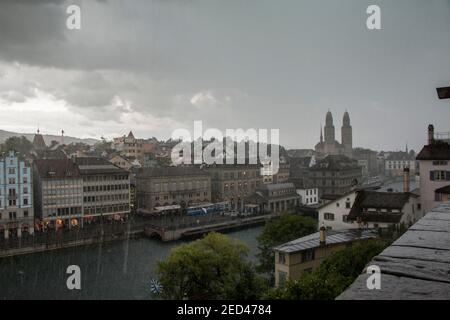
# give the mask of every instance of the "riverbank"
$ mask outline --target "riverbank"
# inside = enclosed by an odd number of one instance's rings
[[[58,250],[82,246],[85,246],[102,243],[106,243],[116,241],[123,241],[130,238],[138,238],[143,236],[143,230],[139,231],[135,231],[125,234],[116,234],[108,235],[101,237],[84,238],[66,242],[46,243],[36,244],[32,246],[21,247],[2,250],[0,252],[0,259],[7,257],[37,253],[42,252]]]
[[[183,217],[172,217],[168,219],[163,218],[150,220],[142,220],[137,217],[133,220],[126,223],[117,223],[92,225],[73,230],[62,230],[45,232],[24,238],[16,239],[11,239],[0,242],[0,258],[42,252],[115,241],[122,241],[131,238],[141,237],[145,235],[151,238],[156,238],[163,242],[168,241],[177,241],[185,238],[190,239],[197,238],[211,231],[223,232],[224,233],[246,228],[250,228],[262,225],[269,219],[274,216],[271,214],[238,218],[225,217],[219,216],[212,219],[208,216],[198,217],[189,217],[190,221]]]

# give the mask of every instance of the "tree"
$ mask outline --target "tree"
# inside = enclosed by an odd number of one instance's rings
[[[274,299],[285,299],[318,300],[333,299],[346,289],[359,276],[366,265],[373,257],[381,252],[389,243],[388,241],[374,240],[368,240],[355,243],[341,251],[336,252],[327,258],[315,271],[302,275],[300,279],[296,281],[289,281],[282,287],[269,290],[265,298]]]
[[[1,150],[2,154],[4,152],[14,151],[16,152],[21,156],[29,156],[32,149],[32,144],[28,139],[23,136],[19,137],[9,137],[3,144]]]
[[[225,235],[212,232],[202,239],[174,248],[166,260],[158,262],[157,273],[160,281],[163,286],[163,297],[170,299],[258,299],[265,288],[263,280],[257,276],[252,264],[247,261],[248,247],[244,244]]]
[[[272,284],[274,280],[274,271],[275,265],[273,247],[296,239],[315,232],[317,231],[317,221],[311,218],[295,215],[284,214],[268,222],[265,226],[262,232],[258,237],[260,253],[258,254],[259,264],[257,268],[258,272],[270,274]]]

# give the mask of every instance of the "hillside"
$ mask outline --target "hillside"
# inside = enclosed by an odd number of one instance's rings
[[[0,143],[3,143],[7,138],[15,136],[25,136],[28,140],[33,141],[34,135],[34,133],[19,133],[0,130]],[[67,144],[81,142],[91,145],[92,145],[100,140],[92,139],[84,139],[73,137],[68,136],[64,136],[64,143]],[[47,135],[43,135],[44,140],[47,145],[50,145],[51,141],[55,140],[59,142],[61,141],[61,136],[51,135]]]

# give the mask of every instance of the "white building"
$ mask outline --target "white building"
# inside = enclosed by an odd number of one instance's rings
[[[401,225],[410,226],[422,217],[420,196],[416,191],[410,192],[410,179],[409,170],[405,169],[403,177],[403,192],[384,192],[364,190],[355,190],[343,195],[336,199],[323,205],[318,209],[319,227],[323,226],[329,229],[336,230],[341,230],[357,228],[387,228],[391,226],[399,226]]]
[[[18,159],[17,155],[11,150],[8,155],[0,158],[0,238],[21,238],[23,233],[34,234],[34,218],[31,170],[27,163]]]
[[[348,220],[348,216],[353,205],[356,197],[357,191],[351,191],[321,206],[318,210],[319,228],[322,226],[326,227],[327,229],[338,230],[343,230],[357,228],[359,227],[357,223]]]
[[[413,155],[406,152],[399,151],[397,152],[393,152],[389,154],[385,161],[385,174],[389,176],[402,176],[404,168],[409,168],[411,174],[415,174],[416,170],[416,161]]]
[[[318,188],[308,188],[306,189],[298,189],[296,190],[297,194],[301,196],[301,203],[304,205],[315,205],[319,203],[319,195]]]

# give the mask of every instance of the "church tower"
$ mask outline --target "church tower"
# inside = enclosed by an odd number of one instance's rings
[[[328,144],[334,144],[335,138],[335,128],[334,128],[332,115],[330,111],[328,111],[326,115],[326,124],[324,128],[325,139],[325,143]]]
[[[320,143],[323,143],[323,138],[322,129],[322,125],[320,125]]]
[[[342,144],[344,148],[344,153],[349,157],[353,156],[352,155],[352,147],[353,149],[352,140],[352,128],[350,124],[350,119],[349,114],[346,110],[343,117],[343,126],[342,124],[341,132]]]

